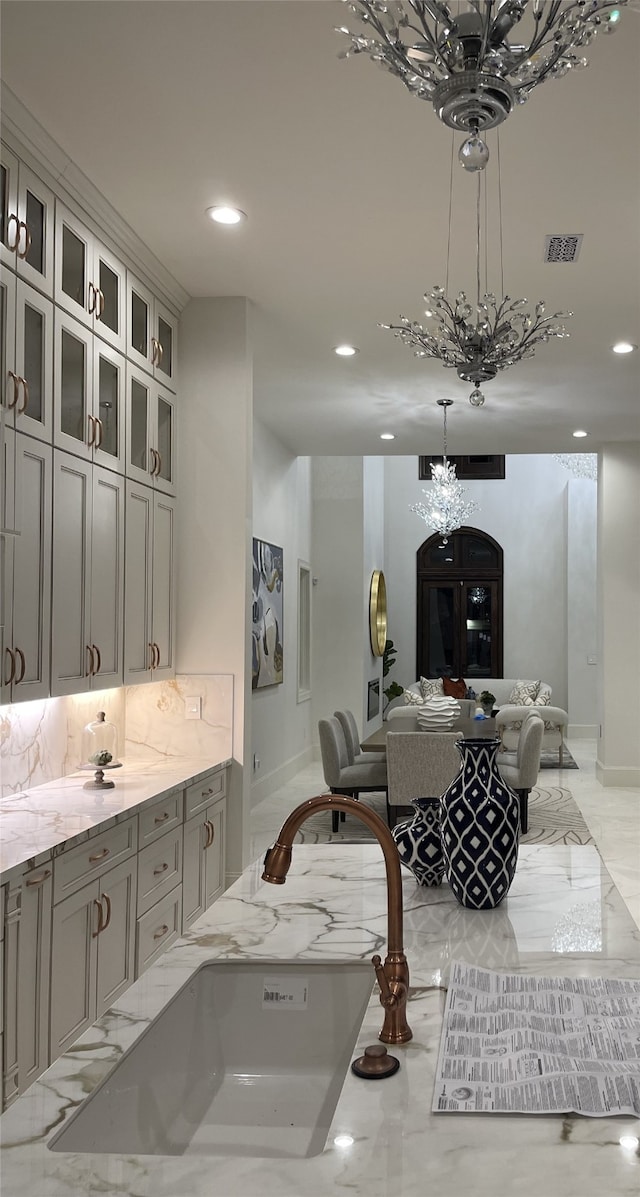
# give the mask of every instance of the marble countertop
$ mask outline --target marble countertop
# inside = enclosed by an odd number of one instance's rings
[[[619,1145],[622,1135],[640,1136],[640,1122],[630,1117],[594,1119],[567,1115],[512,1116],[430,1113],[449,963],[456,958],[508,971],[551,975],[640,977],[640,935],[593,846],[522,846],[514,884],[501,909],[487,912],[468,912],[458,905],[446,884],[434,891],[417,887],[411,875],[403,870],[406,950],[412,975],[408,1017],[415,1038],[392,1052],[402,1060],[398,1074],[375,1085],[347,1073],[324,1152],[310,1159],[208,1156],[128,1156],[49,1152],[46,1142],[200,965],[212,959],[290,959],[329,960],[366,959],[386,945],[386,893],[382,857],[377,844],[296,845],[286,886],[271,886],[260,881],[261,863],[254,864],[64,1057],[0,1118],[2,1190],[12,1197],[84,1197],[90,1192],[125,1197],[260,1197],[272,1191],[286,1197],[325,1197],[332,1192],[371,1197],[421,1197],[428,1191],[443,1197],[504,1197],[637,1197],[640,1179],[639,1152]],[[375,1041],[383,1019],[377,996],[373,992],[353,1056]],[[341,1133],[354,1141],[347,1148],[334,1142]]]
[[[161,760],[124,760],[121,768],[108,775],[115,783],[114,788],[103,791],[88,790],[83,787],[92,774],[87,771],[80,771],[48,783],[0,799],[0,883],[9,880],[16,869],[39,866],[56,847],[71,840],[79,840],[128,817],[149,800],[182,789],[214,769],[231,763],[208,757],[168,757]]]

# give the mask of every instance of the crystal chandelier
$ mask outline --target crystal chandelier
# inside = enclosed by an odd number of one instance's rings
[[[597,481],[598,475],[598,461],[597,454],[553,454],[553,458],[561,465],[572,473],[576,477],[593,481]]]
[[[478,505],[474,502],[465,500],[466,491],[457,480],[455,466],[447,460],[447,408],[454,404],[452,399],[440,399],[436,402],[443,410],[444,423],[443,438],[444,449],[442,463],[431,463],[432,486],[430,490],[423,489],[427,504],[420,502],[410,506],[410,510],[416,512],[425,522],[431,528],[442,536],[442,544],[446,545],[450,534],[461,527],[477,509]]]
[[[582,53],[599,31],[615,32],[625,0],[459,0],[455,3],[426,0],[345,0],[351,12],[366,27],[362,34],[352,34],[345,26],[336,30],[351,39],[342,57],[364,53],[401,79],[411,93],[432,103],[438,118],[449,127],[469,132],[491,128],[505,121],[516,104],[522,104],[537,84],[589,65]]]
[[[413,348],[416,357],[438,358],[446,368],[455,368],[460,379],[476,384],[469,398],[472,406],[480,407],[486,402],[479,385],[493,379],[499,371],[532,357],[538,344],[569,335],[562,323],[572,312],[545,315],[544,300],[536,302],[533,314],[526,310],[527,299],[512,300],[505,292],[500,300],[488,289],[485,264],[485,290],[481,284],[481,190],[484,177],[484,164],[477,170],[476,229],[476,275],[475,298],[468,297],[466,291],[460,291],[455,299],[448,298],[449,254],[447,250],[446,287],[436,285],[424,295],[427,317],[432,323],[430,329],[401,315],[399,325],[381,323],[380,327],[391,330],[405,344]],[[503,281],[501,200],[499,206],[499,238],[500,274]],[[451,223],[453,180],[452,174],[449,203],[449,247],[451,243]],[[501,197],[499,145],[498,141],[498,189]]]

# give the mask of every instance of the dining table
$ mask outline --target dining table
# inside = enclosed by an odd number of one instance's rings
[[[385,721],[384,723],[359,744],[362,752],[386,752],[386,738],[389,731],[396,732],[419,732],[427,735],[431,734],[421,727],[417,717],[407,717]],[[459,732],[466,738],[496,738],[496,723],[494,717],[486,717],[479,719],[464,717],[460,717],[449,730],[453,732]]]

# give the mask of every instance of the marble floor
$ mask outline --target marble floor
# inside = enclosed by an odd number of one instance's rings
[[[580,809],[602,858],[612,878],[636,923],[640,928],[640,790],[633,788],[604,788],[595,778],[596,741],[570,740],[569,748],[578,766],[578,770],[546,769],[542,775],[545,785],[561,787],[570,791]],[[254,806],[251,819],[251,859],[261,856],[272,842],[287,814],[303,799],[325,792],[321,764],[317,762],[305,768],[278,790]]]

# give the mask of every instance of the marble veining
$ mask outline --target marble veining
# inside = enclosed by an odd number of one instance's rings
[[[562,1116],[433,1115],[430,1109],[447,979],[454,958],[543,975],[640,976],[640,934],[593,846],[522,845],[514,884],[503,906],[494,911],[467,911],[459,907],[447,885],[427,892],[404,873],[405,939],[412,984],[407,1016],[415,1039],[394,1051],[402,1065],[395,1077],[373,1084],[347,1074],[324,1152],[309,1161],[260,1158],[78,1155],[48,1152],[46,1141],[199,966],[209,959],[364,959],[386,945],[386,898],[383,861],[377,844],[294,845],[292,867],[285,887],[268,886],[260,881],[261,862],[256,862],[164,956],[1,1118],[3,1190],[12,1197],[84,1197],[89,1192],[131,1197],[259,1197],[271,1191],[287,1197],[325,1197],[332,1191],[347,1197],[421,1197],[430,1190],[447,1197],[467,1192],[477,1197],[508,1193],[518,1197],[637,1197],[639,1155],[619,1144],[620,1136],[640,1134],[640,1123],[632,1118],[596,1119]],[[376,1040],[383,1013],[373,993],[354,1055]]]

